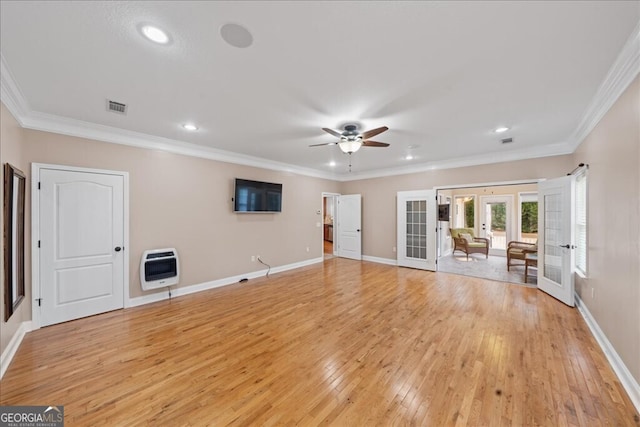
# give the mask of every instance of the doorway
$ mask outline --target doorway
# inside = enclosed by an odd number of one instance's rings
[[[481,226],[480,231],[480,236],[489,239],[489,255],[506,256],[507,243],[513,240],[513,195],[505,195],[503,196],[480,196],[480,222]]]
[[[32,294],[38,303],[32,305],[32,313],[35,326],[40,327],[89,316],[124,307],[125,291],[128,285],[128,173],[50,165],[32,164],[32,233],[38,244],[32,248]]]
[[[322,212],[322,237],[323,259],[329,259],[335,256],[335,231],[334,222],[336,218],[336,207],[338,195],[339,194],[323,193]]]
[[[515,232],[526,228],[517,220],[523,216],[521,203],[515,203],[516,200],[531,201],[538,190],[538,184],[534,182],[516,182],[518,183],[490,184],[475,186],[438,188],[439,203],[446,203],[446,198],[450,197],[450,212],[449,223],[443,223],[439,230],[443,234],[450,235],[450,228],[462,228],[471,229],[475,237],[487,237],[490,246],[488,258],[484,253],[471,253],[467,259],[466,254],[459,249],[452,252],[441,251],[438,258],[438,271],[458,274],[505,282],[525,284],[525,267],[524,262],[507,270],[506,249],[510,241],[520,240],[519,235],[525,233]],[[536,277],[529,276],[526,285],[536,285]],[[534,220],[528,217],[529,223]],[[519,197],[526,193],[527,197]],[[444,236],[440,235],[441,243]],[[529,208],[528,215],[532,213]]]

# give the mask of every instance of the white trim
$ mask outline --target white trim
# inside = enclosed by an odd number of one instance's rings
[[[112,175],[123,176],[123,201],[124,229],[123,244],[125,253],[123,267],[123,307],[126,308],[130,299],[129,278],[129,261],[130,257],[127,254],[130,249],[129,230],[129,173],[124,171],[119,171],[89,168],[50,164],[38,163],[32,163],[31,168],[31,251],[32,261],[31,265],[32,289],[31,293],[32,297],[32,330],[39,329],[41,324],[39,305],[35,303],[40,297],[40,285],[39,266],[40,264],[38,242],[40,233],[39,213],[40,213],[38,184],[40,181],[40,171],[44,169]]]
[[[586,306],[577,293],[575,293],[575,298],[576,306],[603,352],[608,361],[638,412],[640,412],[640,386],[628,369],[591,314]]]
[[[363,261],[373,262],[376,263],[388,265],[397,266],[397,260],[395,259],[390,259],[384,258],[365,255],[363,255],[362,258]]]
[[[22,93],[7,65],[4,57],[0,51],[0,98],[5,105],[13,115],[20,125],[24,127],[23,118],[29,115],[30,108],[26,99]]]
[[[25,321],[20,324],[17,330],[9,342],[7,346],[0,357],[0,379],[3,377],[17,351],[23,339],[26,334],[34,329],[31,321]]]
[[[176,288],[171,291],[172,297],[176,297],[195,293],[229,285],[236,284],[242,279],[252,279],[265,276],[268,270],[266,269],[256,271],[202,283]],[[127,307],[133,307],[169,299],[168,291],[163,291],[145,295],[139,297],[131,298],[128,302]],[[299,268],[318,263],[322,263],[324,259],[321,257],[271,268],[270,274],[272,274]]]
[[[638,23],[630,35],[597,91],[594,97],[583,115],[582,119],[569,140],[572,152],[575,151],[580,144],[589,134],[640,72],[640,23]]]
[[[491,153],[430,162],[415,165],[375,170],[361,173],[355,172],[343,176],[341,175],[334,178],[339,181],[344,182],[359,180],[417,173],[428,171],[466,167],[489,164],[493,164],[548,157],[570,154],[574,151],[570,145],[565,142],[526,148],[519,150],[514,150],[502,153]]]

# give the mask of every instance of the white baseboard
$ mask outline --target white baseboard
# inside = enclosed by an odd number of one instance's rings
[[[32,321],[26,321],[21,323],[16,332],[11,339],[0,357],[0,379],[3,377],[18,349],[26,333],[31,331],[33,328]]]
[[[176,297],[190,294],[237,283],[243,278],[252,279],[265,276],[268,269],[261,270],[198,284],[176,288],[171,290],[172,297]],[[133,307],[169,299],[169,292],[165,289],[151,294],[133,298],[128,301],[127,307]],[[270,274],[273,274],[285,271],[303,267],[314,264],[323,262],[323,258],[319,257],[299,262],[271,268]]]
[[[593,317],[584,303],[576,292],[575,296],[576,306],[584,319],[591,332],[603,351],[607,359],[630,398],[637,411],[640,412],[640,386],[617,353],[612,345]]]
[[[367,261],[372,262],[396,266],[397,264],[397,260],[371,256],[363,255],[362,258],[363,261]]]

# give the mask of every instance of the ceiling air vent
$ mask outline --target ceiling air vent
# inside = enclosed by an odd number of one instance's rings
[[[107,100],[107,110],[111,112],[119,113],[120,114],[126,114],[127,108],[126,104],[125,104],[110,100]]]
[[[511,143],[513,142],[513,138],[503,138],[505,139],[501,139],[501,143],[504,144]]]

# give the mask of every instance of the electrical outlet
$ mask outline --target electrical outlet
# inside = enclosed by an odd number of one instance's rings
[[[595,298],[595,289],[592,287],[591,289],[592,299]]]
[[[255,256],[251,256],[251,261],[254,262],[256,261],[256,257]]]
[[[395,254],[396,251],[396,247],[393,247],[392,249]]]
[[[307,245],[306,250],[307,253],[308,251],[309,253],[310,249]]]

